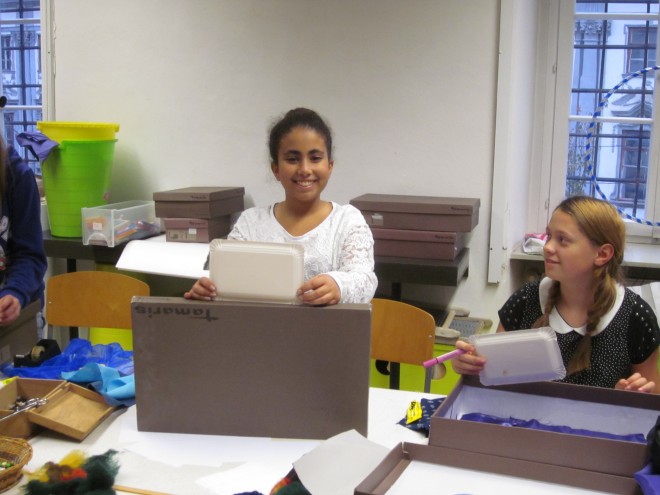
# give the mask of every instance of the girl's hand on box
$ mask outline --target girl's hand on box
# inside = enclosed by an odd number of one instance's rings
[[[14,296],[9,294],[0,298],[0,325],[7,325],[11,323],[17,319],[20,314],[21,306],[19,300]]]
[[[189,299],[210,301],[214,299],[217,295],[216,288],[210,279],[206,277],[203,277],[196,281],[191,290],[184,293],[184,298]]]
[[[458,339],[456,343],[456,348],[466,352],[456,357],[451,360],[452,366],[456,373],[461,374],[475,375],[480,373],[483,369],[486,362],[485,358],[479,356],[476,352],[475,347],[467,342]]]
[[[641,392],[652,393],[655,388],[655,382],[649,381],[639,373],[635,373],[628,378],[619,380],[617,384],[615,385],[615,389],[620,390],[624,390]]]
[[[330,275],[324,274],[320,274],[305,282],[298,290],[297,295],[304,304],[313,305],[331,305],[339,303],[341,297],[341,293],[339,287],[335,281]]]

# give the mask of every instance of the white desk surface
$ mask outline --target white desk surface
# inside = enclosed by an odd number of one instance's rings
[[[169,494],[193,495],[229,495],[257,490],[266,495],[276,483],[288,473],[294,462],[322,442],[314,440],[293,440],[203,435],[149,433],[137,431],[135,406],[115,412],[83,441],[79,443],[52,432],[42,432],[29,441],[33,448],[33,456],[26,468],[35,471],[48,461],[57,462],[72,450],[81,449],[88,455],[102,454],[111,449],[118,451],[119,471],[115,483],[119,485]],[[410,401],[438,397],[433,394],[370,388],[368,439],[390,449],[402,441],[426,444],[428,439],[422,434],[396,424],[404,417]],[[26,482],[25,476],[20,484],[5,493],[12,495],[21,495],[20,485]]]

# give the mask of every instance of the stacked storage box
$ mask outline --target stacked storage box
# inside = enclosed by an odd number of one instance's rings
[[[475,198],[459,198],[377,194],[365,194],[351,200],[350,203],[361,211],[374,236],[374,252],[376,256],[383,256],[441,260],[454,260],[466,244],[466,237],[478,223],[480,200]]]
[[[232,215],[244,210],[244,187],[188,187],[179,189],[158,192],[154,193],[153,198],[155,202],[156,215],[164,221],[167,241],[207,243],[216,238],[223,238],[230,232]]]

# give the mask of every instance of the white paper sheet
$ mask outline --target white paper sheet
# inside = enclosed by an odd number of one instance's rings
[[[278,439],[259,437],[245,437],[144,432],[137,430],[136,407],[130,407],[122,417],[122,427],[119,439],[126,449],[149,459],[179,468],[182,463],[201,466],[219,466],[224,463],[253,461],[260,462],[276,462],[280,459],[296,459],[319,444],[319,440]]]
[[[356,486],[380,463],[389,452],[387,448],[366,439],[353,429],[330,438],[308,453],[294,463],[296,473],[307,490],[315,495],[352,495]]]
[[[187,278],[195,280],[203,276],[209,277],[209,270],[204,268],[209,252],[209,245],[205,243],[195,243],[167,242],[164,235],[147,239],[129,241],[123,251],[116,265],[117,268],[130,271]]]
[[[240,493],[255,491],[264,494],[268,494],[277,483],[288,474],[292,467],[290,462],[282,460],[280,461],[256,462],[248,462],[208,476],[203,477],[197,480],[197,484],[218,495],[233,495]]]

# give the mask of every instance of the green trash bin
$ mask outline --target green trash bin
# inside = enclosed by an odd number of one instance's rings
[[[82,237],[82,225],[81,208],[92,207],[108,203],[109,191],[116,139],[109,140],[64,140],[53,150],[41,166],[44,189],[49,218],[51,234],[58,237]]]

